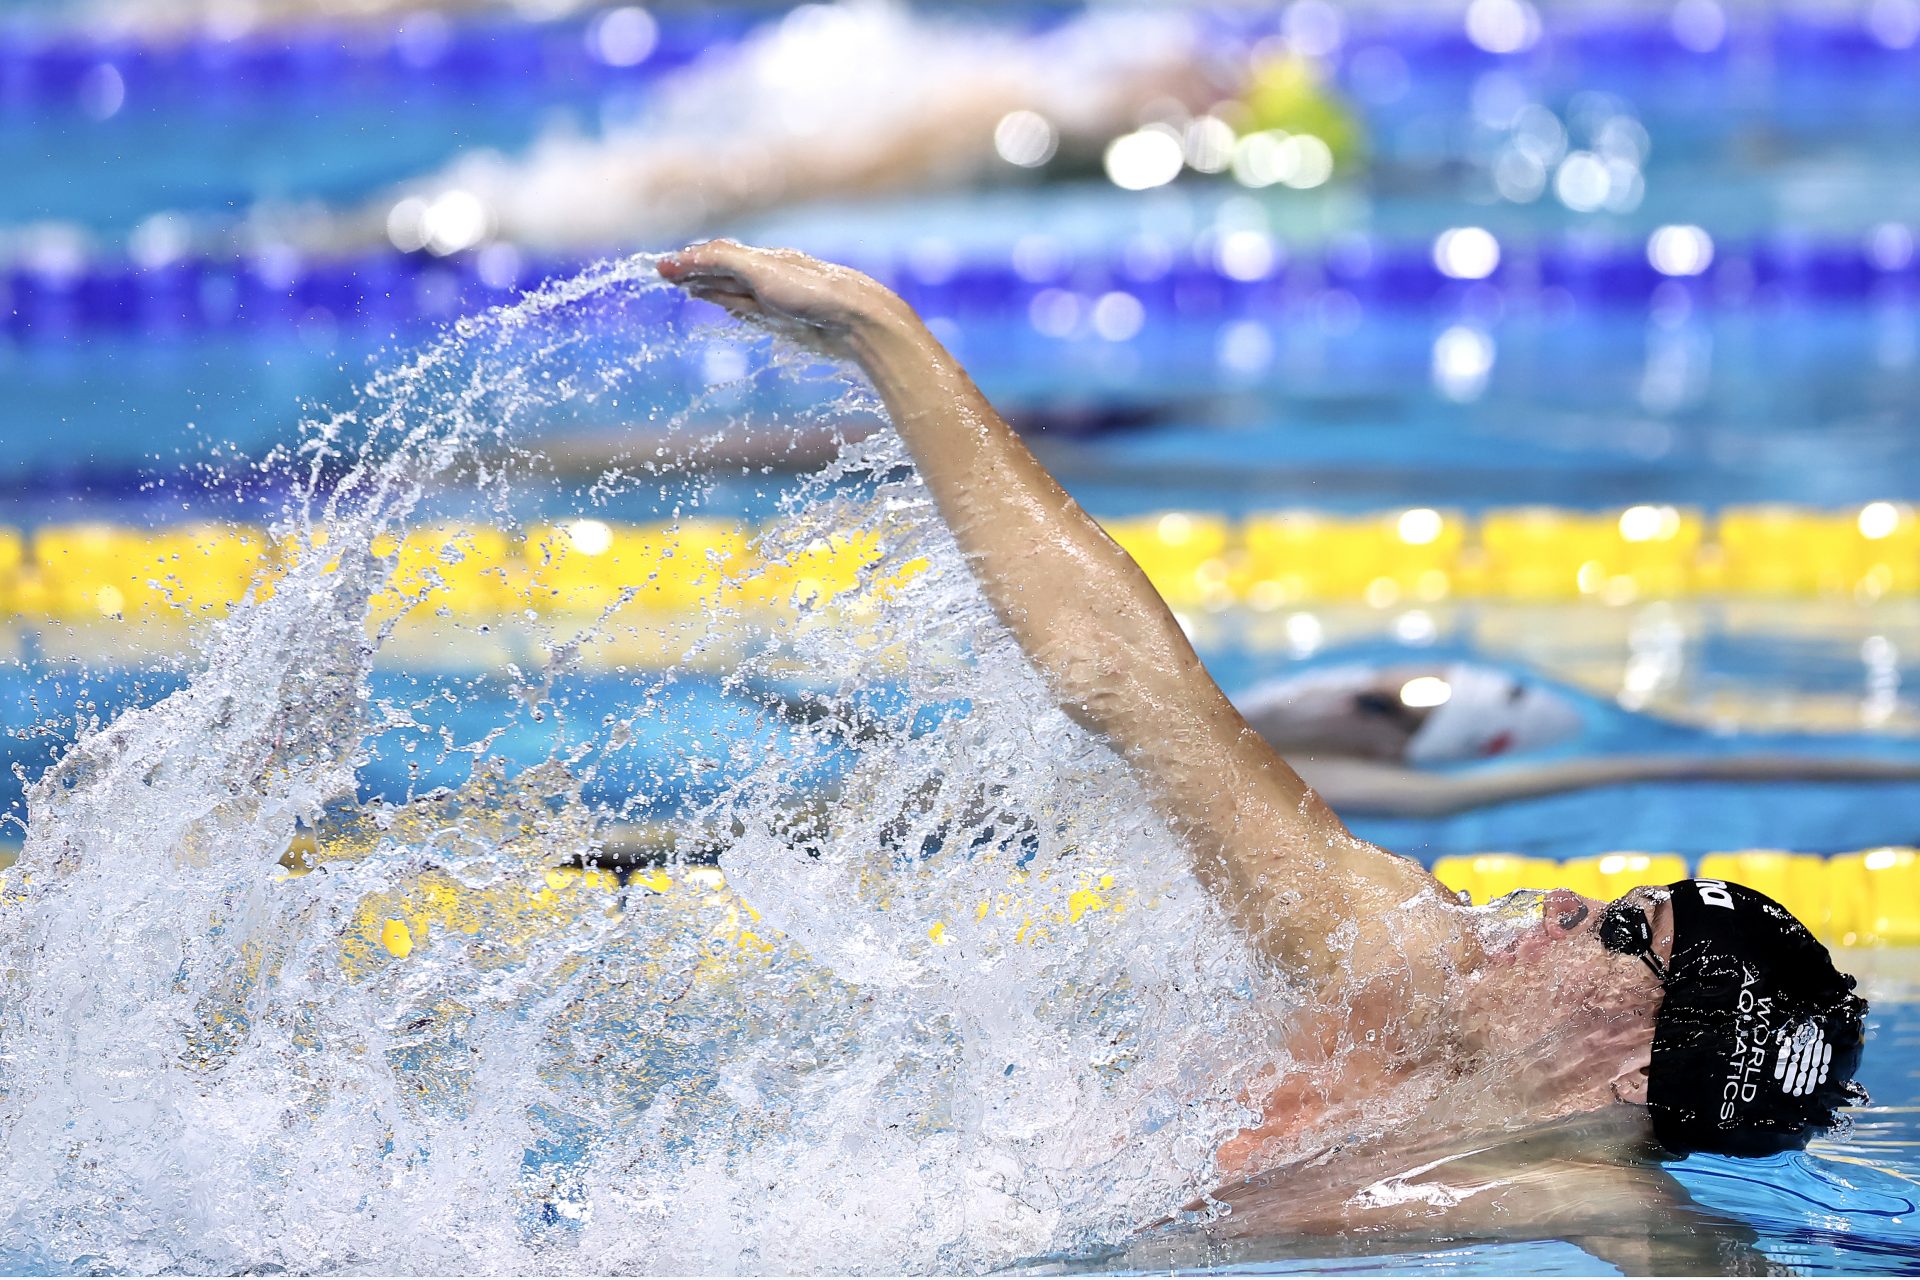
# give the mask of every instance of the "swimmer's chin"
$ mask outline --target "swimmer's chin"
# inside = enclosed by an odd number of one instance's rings
[[[1537,964],[1545,944],[1543,940],[1518,937],[1484,945],[1479,970],[1481,976],[1528,968]]]
[[[1483,961],[1483,968],[1508,968],[1537,961],[1553,943],[1548,924],[1543,917],[1523,918],[1493,913],[1492,908],[1483,908],[1481,918],[1475,921],[1475,931]]]

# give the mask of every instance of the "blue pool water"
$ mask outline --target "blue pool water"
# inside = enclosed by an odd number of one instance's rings
[[[1834,506],[1920,498],[1920,289],[1907,269],[1881,287],[1746,293],[1691,287],[1624,301],[1462,287],[1425,300],[1363,304],[1337,290],[1288,280],[1223,314],[1185,315],[1144,289],[1138,331],[1104,338],[1085,320],[1043,327],[1026,303],[933,311],[941,332],[1083,503],[1103,517],[1180,507],[1239,514],[1285,505],[1356,511],[1406,506],[1802,503]],[[1536,58],[1507,66],[1449,54],[1388,93],[1354,42],[1337,73],[1365,120],[1379,165],[1375,179],[1315,193],[1248,193],[1205,179],[1136,195],[1093,181],[824,203],[709,228],[906,272],[925,262],[1005,261],[1025,243],[1102,262],[1188,250],[1252,228],[1301,261],[1357,238],[1421,255],[1445,227],[1482,224],[1510,246],[1591,238],[1630,258],[1662,223],[1700,223],[1727,257],[1759,245],[1858,244],[1882,226],[1920,227],[1912,58]],[[1477,657],[1543,674],[1582,700],[1581,753],[1780,751],[1920,762],[1911,689],[1920,622],[1909,601],[1879,604],[1739,613],[1710,602],[1615,613],[1603,628],[1582,611],[1454,605],[1423,613],[1417,644],[1390,634],[1402,613],[1322,609],[1311,654],[1259,616],[1234,614],[1192,620],[1202,658],[1229,691],[1313,661]],[[274,98],[240,85],[198,96],[130,96],[107,120],[52,99],[0,115],[0,227],[67,221],[108,258],[156,211],[225,230],[260,203],[358,203],[474,147],[512,151],[551,131],[597,132],[646,110],[648,83],[526,78],[507,84],[374,81]],[[252,457],[289,440],[305,408],[333,402],[447,316],[398,306],[374,321],[317,308],[258,325],[145,331],[82,323],[67,331],[0,326],[0,523],[25,527],[95,518],[158,526],[209,512],[255,517],[284,497],[273,484],[248,500],[201,481],[210,446]],[[1685,1192],[1780,1264],[1816,1274],[1916,1274],[1920,1265],[1920,952],[1851,954],[1874,1005],[1863,1077],[1875,1104],[1804,1154],[1763,1161],[1692,1158],[1672,1170]],[[1490,849],[1563,859],[1622,849],[1700,853],[1762,846],[1828,852],[1920,842],[1920,783],[1662,783],[1519,801],[1440,819],[1355,818],[1357,833],[1424,860]],[[180,687],[183,655],[112,646],[93,653],[64,626],[0,622],[0,810],[17,816],[22,786],[72,739],[77,714],[104,720]],[[1487,172],[1505,132],[1486,123],[1518,91],[1572,117],[1581,95],[1604,90],[1649,136],[1644,201],[1600,216],[1495,199]],[[739,689],[684,678],[660,700],[660,737],[590,795],[635,823],[724,787],[742,761],[736,745],[771,754],[786,745]],[[557,727],[516,715],[522,692],[498,673],[473,674],[454,656],[397,663],[375,675],[375,698],[407,703],[423,681],[471,679],[442,721],[384,735],[360,771],[362,794],[396,799],[462,780],[464,763],[431,749],[441,727],[464,740],[505,722],[500,754],[523,764],[545,758]],[[1607,1266],[1561,1241],[1458,1241],[1362,1256],[1295,1242],[1220,1259],[1221,1268],[1269,1274],[1600,1274]],[[1678,679],[1642,714],[1615,704],[1635,622],[1681,634]],[[1864,729],[1857,714],[1872,640],[1890,648],[1904,712],[1889,730]],[[548,691],[580,723],[630,689],[631,674],[590,670]],[[569,421],[546,441],[590,456],[631,424]],[[1114,283],[1092,270],[1064,282],[1082,316]],[[1484,375],[1448,381],[1443,354],[1483,353]],[[715,504],[720,514],[767,514],[745,484]],[[580,493],[561,487],[541,516],[573,514]],[[50,1265],[0,1256],[9,1271]]]
[[[1689,855],[1762,847],[1828,853],[1920,842],[1920,781],[1648,781],[1482,806],[1444,817],[1352,816],[1350,825],[1361,836],[1423,860],[1495,850],[1552,858],[1582,857],[1617,850],[1655,850]],[[1775,753],[1816,759],[1836,756],[1920,766],[1920,737],[1862,730],[1780,728],[1759,709],[1817,719],[1823,683],[1829,699],[1858,697],[1860,632],[1828,637],[1823,646],[1798,645],[1786,658],[1767,636],[1701,633],[1680,682],[1656,713],[1624,712],[1603,693],[1560,685],[1581,708],[1584,726],[1578,738],[1532,759],[1670,753],[1702,757]],[[716,795],[751,768],[758,751],[733,751],[739,741],[779,750],[784,730],[766,716],[767,693],[683,673],[656,695],[655,734],[616,774],[597,778],[586,798],[625,821],[641,822]],[[403,706],[437,681],[458,680],[462,700],[411,712],[416,726],[382,735],[360,770],[363,796],[398,800],[465,781],[471,758],[437,750],[443,730],[459,742],[476,741],[497,723],[509,726],[495,750],[521,767],[538,763],[566,738],[561,723],[528,719],[523,687],[484,660],[448,668],[415,658],[376,676],[374,698]],[[19,816],[22,777],[35,777],[72,735],[75,706],[103,719],[181,688],[183,674],[146,660],[72,662],[54,635],[24,637],[0,689],[0,803]],[[1325,662],[1444,664],[1465,656],[1511,665],[1539,677],[1540,667],[1488,641],[1410,646],[1380,642],[1336,648],[1307,661],[1265,644],[1231,618],[1213,634],[1200,634],[1201,652],[1218,682],[1230,692]],[[557,713],[574,724],[595,722],[649,675],[642,671],[579,673],[554,681],[547,692]],[[1535,626],[1578,632],[1578,610],[1534,611]],[[1731,690],[1751,700],[1745,713],[1698,718]],[[1615,649],[1597,660],[1624,667],[1627,653]],[[1578,656],[1590,672],[1596,659],[1591,646]],[[1498,771],[1505,761],[1461,768]]]
[[[978,377],[1095,512],[1112,515],[1177,506],[1235,511],[1296,504],[1355,510],[1420,501],[1477,508],[1539,501],[1586,507],[1652,501],[1715,505],[1766,500],[1840,506],[1906,494],[1900,478],[1920,475],[1920,444],[1907,409],[1920,395],[1920,314],[1899,304],[1706,308],[1664,324],[1627,308],[1558,314],[1532,306],[1488,317],[1385,309],[1344,318],[1331,332],[1308,299],[1275,313],[1194,321],[1154,317],[1129,341],[1037,335],[1024,316],[976,319],[961,327],[955,344]],[[150,339],[94,333],[70,344],[0,343],[0,414],[17,426],[0,466],[0,486],[32,520],[36,496],[99,489],[126,497],[145,473],[179,474],[215,440],[254,454],[289,436],[302,403],[336,402],[394,339],[331,329],[309,334]],[[1492,354],[1483,389],[1462,400],[1435,383],[1435,347],[1460,328],[1484,335]],[[606,423],[588,441],[616,440],[621,424]]]

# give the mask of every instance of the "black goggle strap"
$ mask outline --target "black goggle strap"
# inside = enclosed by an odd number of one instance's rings
[[[1616,953],[1639,957],[1663,986],[1667,980],[1667,971],[1653,952],[1653,928],[1646,912],[1633,904],[1622,901],[1610,904],[1604,911],[1599,924],[1600,938],[1606,949]]]

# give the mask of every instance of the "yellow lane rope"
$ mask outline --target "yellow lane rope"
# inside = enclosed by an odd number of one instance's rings
[[[1839,510],[1778,506],[1728,508],[1711,517],[1691,508],[1646,504],[1600,512],[1541,507],[1494,509],[1475,518],[1431,507],[1356,515],[1290,509],[1233,519],[1203,512],[1172,511],[1105,522],[1174,607],[1273,610],[1308,602],[1361,601],[1379,608],[1461,599],[1627,602],[1700,596],[1873,599],[1920,594],[1920,517],[1912,506],[1885,501]],[[831,600],[881,553],[870,536],[817,541],[792,562],[768,567],[752,560],[752,531],[717,519],[646,525],[581,518],[511,534],[490,528],[429,527],[380,549],[395,556],[387,609],[481,617],[528,610],[547,615],[596,615],[630,591],[635,609],[682,614],[710,603],[778,607],[800,599]],[[48,525],[28,533],[0,527],[0,613],[65,621],[223,611],[254,583],[269,589],[290,555],[260,529],[207,523],[147,531],[109,524]]]
[[[766,960],[778,944],[764,934],[760,915],[729,888],[717,867],[638,868],[627,873],[572,867],[533,868],[484,887],[469,886],[440,871],[428,871],[361,899],[338,941],[344,972],[354,981],[438,948],[483,947],[490,963],[507,962],[557,931],[591,929],[593,919],[635,912],[670,912],[677,928],[693,927],[701,942],[698,970],[714,978]],[[1777,851],[1749,851],[1706,855],[1692,868],[1673,854],[1616,853],[1557,862],[1496,853],[1443,859],[1434,868],[1442,882],[1481,903],[1516,888],[1568,887],[1605,900],[1641,883],[1662,883],[1691,873],[1753,885],[1780,900],[1828,942],[1845,947],[1920,947],[1920,850],[1882,848],[1826,857]],[[969,918],[930,921],[925,932],[930,946],[963,945],[980,929],[1017,945],[1044,945],[1062,934],[1100,927],[1104,917],[1153,907],[1164,886],[1136,888],[1121,884],[1113,872],[1094,869],[1053,875],[1010,871],[1004,889],[981,899]],[[26,873],[13,867],[0,872],[0,911],[18,902]],[[283,875],[298,879],[311,857],[292,857]]]
[[[1434,869],[1441,881],[1480,904],[1514,889],[1564,887],[1608,900],[1639,884],[1664,883],[1693,874],[1751,885],[1781,901],[1821,937],[1837,946],[1920,946],[1920,851],[1910,848],[1881,848],[1825,857],[1774,850],[1708,854],[1693,865],[1672,854],[1617,853],[1559,861],[1495,854],[1440,859]],[[640,909],[692,911],[704,917],[717,952],[765,953],[773,944],[756,931],[760,915],[728,889],[723,872],[713,866],[635,869],[625,879],[605,870],[552,868],[523,883],[474,891],[435,874],[364,901],[343,944],[350,966],[362,970],[404,959],[448,934],[472,935],[482,930],[511,946],[535,931],[598,913]],[[1118,883],[1115,873],[1095,869],[1056,875],[1009,872],[1005,889],[978,903],[972,919],[931,921],[926,934],[936,946],[963,942],[972,926],[990,917],[1018,943],[1041,945],[1060,932],[1099,926],[1099,917],[1154,905],[1158,893]]]
[[[1620,852],[1557,861],[1497,853],[1438,859],[1432,870],[1443,883],[1482,904],[1514,889],[1564,887],[1607,901],[1640,884],[1663,884],[1692,875],[1749,885],[1782,903],[1822,938],[1840,945],[1920,945],[1920,851],[1904,847],[1884,847],[1827,856],[1771,850],[1710,853],[1693,863],[1673,854]]]
[[[756,931],[760,916],[729,890],[722,870],[709,866],[641,866],[625,872],[564,866],[535,868],[480,889],[431,870],[364,899],[342,941],[343,955],[356,972],[403,959],[450,937],[485,935],[490,946],[516,948],[537,934],[598,914],[645,909],[691,910],[707,917],[716,948],[762,954],[772,945]],[[1442,883],[1482,904],[1515,889],[1565,887],[1606,901],[1637,885],[1667,883],[1690,874],[1747,884],[1781,901],[1825,940],[1840,946],[1920,946],[1920,849],[1883,847],[1826,856],[1768,849],[1713,853],[1692,861],[1673,854],[1620,852],[1557,861],[1499,853],[1441,858],[1432,868]],[[1020,943],[1042,943],[1059,931],[1097,926],[1099,916],[1152,907],[1165,886],[1128,886],[1111,870],[1095,868],[1054,874],[1009,871],[1004,890],[982,899],[969,919],[928,921],[928,938],[947,946],[990,915]],[[332,854],[306,841],[285,860],[285,875],[294,879]],[[25,872],[10,867],[0,873],[0,910],[16,902]],[[12,851],[0,851],[0,864],[11,863]]]
[[[1774,850],[1708,854],[1692,866],[1675,854],[1616,853],[1560,861],[1495,854],[1440,859],[1434,870],[1443,883],[1481,904],[1513,889],[1567,887],[1596,898],[1613,899],[1638,884],[1669,882],[1693,874],[1748,884],[1779,900],[1825,940],[1844,947],[1920,946],[1920,851],[1910,848],[1881,848],[1825,857]],[[563,925],[589,913],[657,909],[692,911],[702,915],[717,953],[764,954],[773,944],[756,931],[760,915],[728,889],[723,872],[713,866],[635,869],[625,879],[605,870],[549,869],[523,883],[474,891],[434,874],[364,901],[343,944],[350,965],[362,970],[404,959],[449,933],[471,935],[483,929],[512,946],[534,929]],[[1099,926],[1101,916],[1152,907],[1159,890],[1124,885],[1112,871],[1093,869],[1053,875],[1010,871],[1005,889],[979,902],[971,919],[929,921],[926,935],[936,946],[963,942],[971,928],[992,916],[996,932],[1010,930],[1015,943],[1041,945],[1060,932]]]

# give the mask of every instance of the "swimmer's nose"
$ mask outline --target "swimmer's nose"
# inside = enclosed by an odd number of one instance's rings
[[[1543,914],[1548,931],[1561,937],[1590,929],[1605,904],[1578,894],[1569,889],[1556,889],[1549,893],[1543,901]]]

